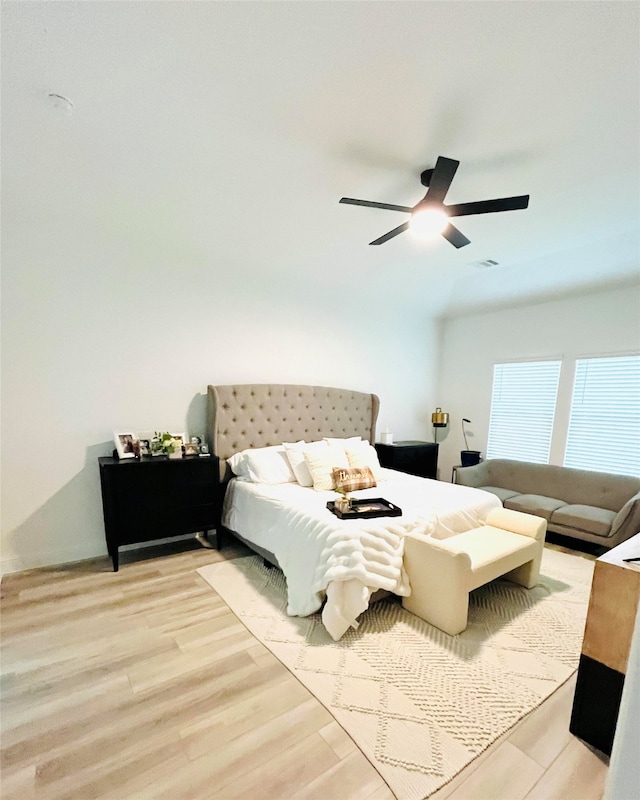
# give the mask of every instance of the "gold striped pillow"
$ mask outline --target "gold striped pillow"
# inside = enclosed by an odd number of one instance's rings
[[[332,470],[333,481],[336,489],[340,489],[349,492],[374,487],[378,484],[369,466],[364,467],[350,468],[337,467]]]

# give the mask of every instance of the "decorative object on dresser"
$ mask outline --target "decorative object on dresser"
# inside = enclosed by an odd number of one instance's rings
[[[611,753],[625,679],[640,596],[640,564],[631,560],[640,555],[640,532],[596,560],[576,685],[570,728],[572,733],[608,755]]]
[[[391,469],[422,477],[436,479],[439,444],[421,441],[405,440],[390,444],[376,443],[375,447],[382,466]]]
[[[214,457],[202,458],[197,456],[176,459],[166,457],[121,460],[109,457],[99,457],[99,464],[105,531],[108,553],[112,559],[114,571],[118,571],[120,546],[218,529],[220,514],[218,459]]]
[[[166,431],[162,432],[156,431],[151,439],[151,456],[166,455],[170,458],[179,458],[182,456],[183,446],[186,438],[184,433],[174,433]]]
[[[183,457],[184,447],[187,440],[184,432],[155,431],[139,432],[120,432],[114,431],[114,440],[116,447],[114,451],[114,458],[139,458],[149,456],[167,456],[175,458]],[[193,437],[191,441],[200,441],[199,437]]]
[[[122,459],[135,457],[135,443],[140,441],[134,432],[120,432],[114,431],[114,442],[116,446],[115,452],[118,458]]]

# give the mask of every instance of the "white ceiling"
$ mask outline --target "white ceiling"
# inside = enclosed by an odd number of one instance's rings
[[[636,282],[640,279],[640,115],[639,4],[633,2],[136,2],[3,3],[2,144],[5,164],[19,162],[3,186],[4,203],[29,203],[52,214],[75,207],[79,236],[98,225],[105,236],[138,237],[139,247],[172,253],[176,263],[223,270],[259,285],[276,280],[308,293],[328,283],[374,303],[391,302],[441,315]],[[442,154],[461,162],[446,201],[451,203],[530,193],[529,210],[462,218],[456,224],[473,242],[458,251],[440,237],[428,244],[414,242],[408,232],[377,248],[367,243],[407,219],[401,213],[339,205],[341,195],[412,206],[425,194],[418,177]],[[73,111],[51,105],[49,92],[71,99]],[[470,263],[491,258],[500,266],[480,271]]]

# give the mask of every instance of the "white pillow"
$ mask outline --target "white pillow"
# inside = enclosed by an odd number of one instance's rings
[[[248,449],[235,454],[227,460],[230,467],[236,476],[244,480],[255,483],[276,484],[295,482],[296,478],[286,456],[285,448],[281,445],[271,447]]]
[[[301,441],[294,443],[283,443],[286,455],[295,477],[299,484],[306,487],[313,487],[313,481],[304,457],[304,449],[312,450],[325,449],[329,446],[324,440],[311,443]]]
[[[384,475],[379,460],[376,449],[366,441],[362,441],[360,445],[354,445],[347,447],[346,453],[350,468],[360,468],[369,467],[371,470],[377,482],[384,480]]]
[[[331,445],[336,445],[346,447],[355,445],[363,441],[361,436],[354,436],[352,437],[344,438],[340,438],[324,437],[324,441]]]
[[[304,458],[312,479],[314,491],[328,491],[335,488],[335,483],[333,475],[333,469],[338,468],[343,468],[348,469],[350,465],[344,448],[339,446],[331,446],[327,444],[325,448],[318,448],[312,449],[308,448],[304,450]]]

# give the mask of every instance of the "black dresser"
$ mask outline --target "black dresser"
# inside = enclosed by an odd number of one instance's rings
[[[376,443],[375,446],[381,466],[421,477],[436,479],[437,475],[438,443],[408,440],[395,442],[391,444]]]
[[[105,531],[108,551],[112,559],[114,571],[118,571],[118,548],[123,545],[211,530],[217,527],[220,516],[220,489],[217,457],[210,455],[206,457],[192,456],[174,459],[163,456],[139,459],[99,458],[99,463]]]

